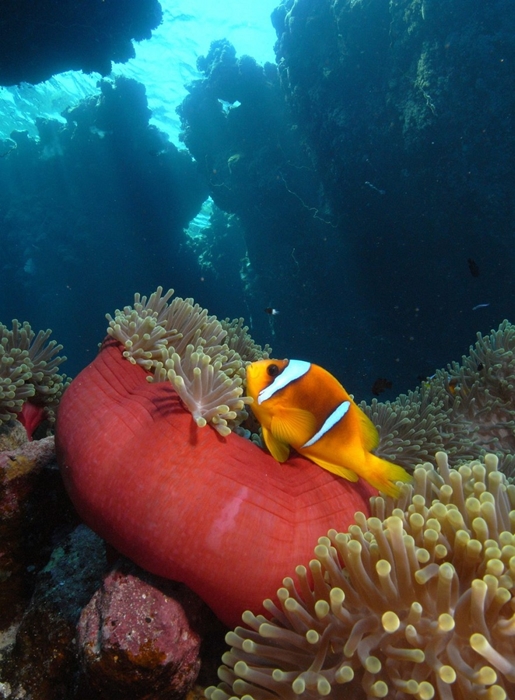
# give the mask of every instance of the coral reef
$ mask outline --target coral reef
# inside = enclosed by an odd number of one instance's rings
[[[25,402],[29,400],[36,405],[42,406],[47,419],[53,422],[57,405],[67,384],[66,376],[58,374],[58,367],[67,358],[58,354],[63,348],[54,340],[49,341],[51,330],[41,331],[36,334],[27,322],[20,324],[17,320],[13,320],[11,329],[0,323],[0,423],[5,422],[19,415]]]
[[[287,577],[277,594],[278,604],[266,599],[264,606],[272,619],[246,612],[242,619],[250,629],[240,627],[226,636],[233,649],[224,655],[219,673],[223,686],[206,690],[209,700],[224,700],[237,697],[260,700],[304,698],[408,698],[450,700],[477,699],[506,700],[515,694],[514,611],[515,575],[515,485],[507,485],[495,455],[487,455],[483,462],[475,461],[450,470],[446,453],[437,453],[437,471],[430,463],[415,469],[414,486],[403,485],[403,494],[397,502],[372,498],[372,517],[357,512],[355,524],[345,534],[332,530],[320,539],[309,567],[296,567],[298,583]]]
[[[506,320],[488,335],[477,334],[477,341],[460,363],[454,362],[445,370],[439,370],[416,390],[400,396],[395,401],[382,403],[374,399],[369,406],[363,401],[360,406],[379,428],[380,440],[377,453],[404,466],[413,466],[428,461],[434,462],[434,456],[438,450],[445,450],[453,466],[462,462],[480,457],[487,453],[495,453],[500,461],[500,467],[509,478],[515,477],[515,408],[513,398],[515,394],[515,326]]]

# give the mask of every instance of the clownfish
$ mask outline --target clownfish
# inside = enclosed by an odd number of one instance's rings
[[[264,441],[272,456],[279,462],[287,461],[291,446],[299,453],[332,473],[354,482],[361,477],[383,493],[395,497],[401,493],[396,481],[411,482],[411,476],[400,466],[378,457],[371,452],[379,444],[379,436],[376,428],[370,420],[359,408],[335,377],[319,366],[305,361],[265,359],[247,365],[247,394],[253,398],[252,411],[262,427]]]

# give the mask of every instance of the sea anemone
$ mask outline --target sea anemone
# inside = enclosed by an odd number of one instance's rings
[[[51,330],[40,331],[36,334],[31,328],[29,323],[13,320],[11,329],[0,323],[0,422],[5,422],[19,416],[28,400],[41,407],[47,419],[51,421],[55,420],[55,409],[67,384],[66,376],[58,374],[58,367],[67,358],[58,354],[63,348],[54,340],[49,341]]]
[[[123,356],[127,348],[114,338],[107,338],[95,360],[77,376],[66,391],[60,404],[56,433],[56,451],[66,488],[81,518],[112,545],[148,571],[185,583],[207,602],[222,621],[233,627],[245,609],[261,610],[261,601],[280,585],[285,572],[301,561],[307,563],[319,535],[330,527],[345,528],[352,520],[356,510],[368,511],[372,489],[365,483],[352,484],[298,456],[281,465],[250,441],[233,432],[225,436],[208,426],[200,429],[171,382],[147,381],[151,373],[139,362],[130,362]],[[139,347],[148,353],[142,337]],[[140,354],[142,361],[152,360]]]
[[[219,321],[191,299],[176,298],[168,304],[174,292],[171,288],[165,295],[160,286],[149,298],[136,293],[133,307],[127,306],[122,310],[116,310],[114,318],[109,314],[105,315],[109,321],[108,334],[122,344],[124,357],[134,364],[138,364],[151,373],[147,380],[159,382],[168,381],[172,384],[200,427],[204,427],[208,422],[224,437],[249,417],[244,407],[252,400],[243,396],[244,364],[267,355],[250,337],[242,319]]]
[[[194,345],[187,345],[183,358],[171,348],[162,350],[162,361],[156,365],[153,381],[170,381],[188,409],[199,427],[204,427],[209,421],[221,435],[226,436],[231,432],[231,426],[237,427],[249,416],[244,410],[244,405],[251,402],[250,397],[243,397],[242,378],[237,374],[226,356],[218,355],[214,363],[209,354],[200,346],[195,350]],[[241,365],[241,360],[233,360],[232,364]]]
[[[502,700],[515,697],[515,489],[498,470],[498,459],[494,454],[450,470],[446,453],[436,454],[437,471],[429,463],[415,469],[413,486],[402,485],[403,494],[397,502],[373,497],[371,518],[357,512],[356,521],[345,534],[332,530],[320,539],[308,572],[303,565],[296,568],[298,583],[287,577],[277,594],[278,604],[266,599],[264,606],[271,619],[245,611],[243,621],[250,629],[240,627],[226,636],[232,650],[224,655],[219,675],[223,685],[205,691],[209,700],[224,700],[243,697],[247,700],[319,698],[371,698],[463,700],[474,699]]]
[[[453,361],[445,370],[438,370],[417,389],[390,402],[381,403],[374,399],[369,407],[363,402],[360,406],[379,429],[380,439],[377,455],[409,467],[429,461],[433,462],[436,451],[445,450],[452,466],[493,453],[499,457],[501,470],[509,476],[515,472],[513,456],[515,449],[515,326],[505,320],[487,336],[477,335],[477,340],[467,356],[463,356],[461,364]]]
[[[249,333],[249,327],[245,323],[242,317],[232,320],[226,319],[221,321],[221,325],[227,333],[225,341],[229,348],[239,354],[245,362],[253,362],[262,359],[267,359],[271,356],[272,349],[267,343],[263,348],[253,340]]]
[[[351,484],[296,456],[281,465],[249,441],[228,430],[243,417],[241,382],[243,366],[264,351],[246,338],[240,342],[237,335],[246,330],[242,321],[220,322],[189,299],[173,299],[160,288],[148,298],[135,295],[134,307],[126,307],[109,318],[108,337],[94,361],[70,385],[61,402],[56,438],[57,454],[67,489],[82,519],[117,549],[151,572],[186,583],[198,593],[228,625],[237,623],[245,609],[261,610],[261,603],[297,563],[308,563],[314,542],[330,528],[345,529],[357,511],[369,512],[368,498],[373,492],[365,483]],[[461,543],[461,539],[440,534],[435,517],[419,513],[400,518],[401,506],[394,512],[380,499],[375,504],[376,518],[358,520],[361,536],[351,529],[349,551],[362,546],[365,571],[377,553],[371,542],[379,534],[377,517],[381,515],[386,539],[396,537],[415,540],[408,557],[416,551],[422,565],[425,549],[434,557],[426,573],[438,570],[426,585],[427,591],[451,570],[439,564],[460,565],[461,559],[447,543]],[[420,495],[430,505],[430,492],[420,492],[423,473],[426,491],[432,487],[448,510],[456,510],[463,501],[449,476],[457,505],[451,499],[445,478],[425,469],[417,470],[417,487],[410,507],[415,508]],[[300,575],[301,595],[287,582],[279,597],[281,609],[267,602],[264,607],[281,622],[289,618],[289,606],[301,605],[313,575],[318,597],[321,579],[314,571]],[[344,562],[344,548],[334,531],[320,542],[329,554],[319,562],[319,567]],[[443,418],[430,415],[436,406],[430,391],[422,397],[424,421],[432,421],[436,434],[443,436]],[[400,560],[390,560],[381,552],[380,572],[390,566],[394,574],[381,574],[387,600],[390,578],[395,583]],[[356,661],[343,663],[367,684],[375,663],[364,671]],[[319,670],[333,653],[325,635],[321,648]],[[395,450],[411,436],[422,440],[422,432],[411,425]],[[348,621],[364,614],[363,607],[343,616]],[[343,581],[331,587],[350,592],[355,579],[345,589]],[[493,495],[511,494],[502,483]],[[448,416],[456,401],[444,406],[443,416]],[[314,650],[318,643],[312,634],[306,642]],[[360,641],[356,658],[366,658]],[[319,615],[311,605],[306,597],[309,615]],[[484,365],[493,369],[496,363],[485,357]],[[205,421],[217,430],[198,427]],[[369,571],[369,579],[377,583],[374,570]],[[347,580],[340,567],[338,582]],[[461,582],[468,579],[456,568]],[[434,532],[438,541],[431,550]],[[342,670],[341,680],[351,672]],[[236,675],[242,665],[233,665]]]

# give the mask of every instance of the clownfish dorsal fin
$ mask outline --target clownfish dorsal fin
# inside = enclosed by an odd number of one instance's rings
[[[272,456],[279,462],[284,462],[288,459],[290,452],[289,444],[282,442],[274,437],[274,435],[266,428],[262,427],[263,438],[266,445]]]
[[[314,462],[319,466],[341,477],[353,482],[356,482],[359,478],[356,472],[341,465],[335,464],[319,458],[317,457],[315,458],[310,456],[310,459]]]
[[[301,445],[309,439],[316,432],[316,420],[313,414],[308,410],[297,408],[288,408],[279,410],[272,419],[270,429],[276,439],[289,445]]]
[[[359,409],[363,441],[364,448],[368,451],[374,450],[379,444],[379,434],[376,427],[365,413]]]

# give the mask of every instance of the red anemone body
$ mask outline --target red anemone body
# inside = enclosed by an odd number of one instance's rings
[[[374,491],[363,481],[354,484],[338,478],[300,456],[280,464],[254,444],[234,434],[223,439],[212,427],[198,428],[169,383],[148,383],[146,370],[123,359],[119,345],[109,340],[95,360],[77,376],[65,393],[59,409],[56,440],[58,458],[69,495],[83,520],[117,549],[148,571],[182,582],[198,593],[227,625],[235,626],[246,608],[258,613],[264,598],[273,597],[283,578],[293,574],[296,565],[309,563],[318,538],[331,528],[346,529],[358,509],[368,513],[368,499]]]
[[[32,437],[34,433],[39,426],[45,419],[45,410],[43,406],[34,404],[29,398],[23,405],[20,411],[17,415],[17,419],[25,428],[29,441],[32,441]]]

